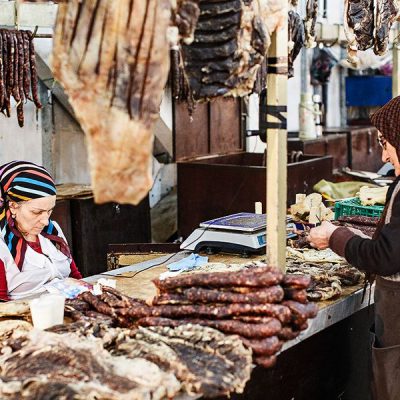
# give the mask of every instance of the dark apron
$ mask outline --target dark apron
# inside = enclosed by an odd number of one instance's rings
[[[374,400],[400,400],[400,282],[387,280],[377,276],[375,290],[375,333],[372,348],[372,369],[373,373],[372,392]]]

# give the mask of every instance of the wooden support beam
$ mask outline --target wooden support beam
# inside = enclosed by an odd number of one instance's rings
[[[269,265],[279,266],[284,272],[286,268],[286,232],[287,190],[287,83],[288,28],[287,23],[279,30],[273,33],[271,45],[268,56],[267,97],[267,198],[266,202],[267,216],[267,260]]]
[[[396,35],[396,38],[393,43],[392,54],[393,61],[392,82],[392,96],[393,98],[400,95],[400,81],[399,77],[400,69],[400,39],[399,37],[400,31],[399,27],[400,23],[397,23],[396,29],[394,31]]]

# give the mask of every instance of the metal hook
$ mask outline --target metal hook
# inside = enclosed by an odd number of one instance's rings
[[[290,159],[291,163],[294,163],[295,155],[296,155],[296,151],[294,150],[293,149],[290,155]]]
[[[16,0],[14,4],[14,26],[16,30],[19,30],[19,2],[20,1]]]
[[[120,206],[120,204],[116,203],[114,204],[114,208],[116,215],[119,215],[121,211]]]
[[[32,40],[33,39],[36,37],[38,29],[38,25],[36,25],[33,32],[32,36]]]
[[[301,156],[303,156],[303,152],[300,150],[301,151],[297,151],[295,157],[295,162],[298,163]]]

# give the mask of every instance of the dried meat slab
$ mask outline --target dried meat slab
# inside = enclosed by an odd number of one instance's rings
[[[183,45],[182,52],[184,64],[184,69],[193,97],[198,100],[211,98],[219,96],[243,96],[249,94],[253,89],[257,73],[266,55],[270,42],[270,34],[268,30],[267,20],[262,16],[271,14],[267,12],[268,4],[265,0],[259,1],[224,0],[216,1],[210,1],[204,0],[199,2],[200,14],[192,43]]]
[[[130,359],[121,356],[113,357],[107,351],[103,349],[101,341],[88,340],[72,334],[66,335],[59,335],[54,333],[33,331],[27,335],[27,343],[20,349],[9,355],[1,357],[0,368],[0,399],[33,399],[38,400],[62,397],[56,397],[56,392],[68,394],[68,399],[81,398],[93,398],[101,400],[158,399],[174,397],[181,388],[180,384],[172,373],[162,371],[158,366],[144,359]]]
[[[232,336],[227,336],[213,329],[197,325],[184,325],[174,328],[158,326],[149,328],[139,328],[135,336],[120,343],[115,349],[115,353],[124,355],[128,357],[140,357],[161,365],[163,369],[174,373],[183,384],[184,388],[188,393],[194,394],[202,393],[207,398],[228,395],[233,392],[241,393],[250,377],[252,366],[251,352],[244,347],[239,338]],[[276,345],[275,341],[271,344]]]
[[[357,55],[357,50],[366,50],[373,46],[374,40],[374,0],[345,0],[345,9],[344,28],[348,43],[348,58],[350,63],[357,64],[358,60]]]
[[[288,61],[288,76],[289,78],[294,76],[294,68],[293,64],[305,42],[305,33],[303,21],[298,13],[291,9],[288,14],[288,38],[289,40],[288,44],[289,48]]]
[[[93,189],[96,203],[112,202],[138,204],[147,194],[152,185],[151,167],[152,163],[153,125],[158,117],[160,104],[169,69],[169,44],[167,34],[171,18],[171,5],[169,0],[115,1],[87,1],[73,0],[59,5],[54,41],[53,60],[54,75],[64,87],[76,115],[86,135]]]
[[[376,21],[376,26],[374,42],[374,50],[375,54],[380,55],[386,54],[388,48],[389,40],[389,33],[393,23],[400,17],[400,0],[377,0]]]
[[[318,5],[318,0],[307,0],[306,7],[306,17],[304,22],[305,30],[306,48],[312,48],[316,46],[316,34],[315,30],[318,13],[319,3]]]

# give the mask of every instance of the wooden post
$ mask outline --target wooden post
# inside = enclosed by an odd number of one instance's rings
[[[400,24],[398,21],[397,26],[395,31],[396,33],[396,39],[394,40],[392,54],[393,60],[392,83],[392,96],[393,98],[399,95],[400,95],[400,81],[399,77],[400,69],[400,47],[399,30],[400,32],[399,25]]]
[[[268,56],[267,97],[267,197],[266,201],[267,217],[267,260],[269,265],[277,266],[284,271],[286,267],[286,228],[287,196],[287,106],[288,34],[287,19],[286,24],[279,30],[273,33],[271,45]]]

